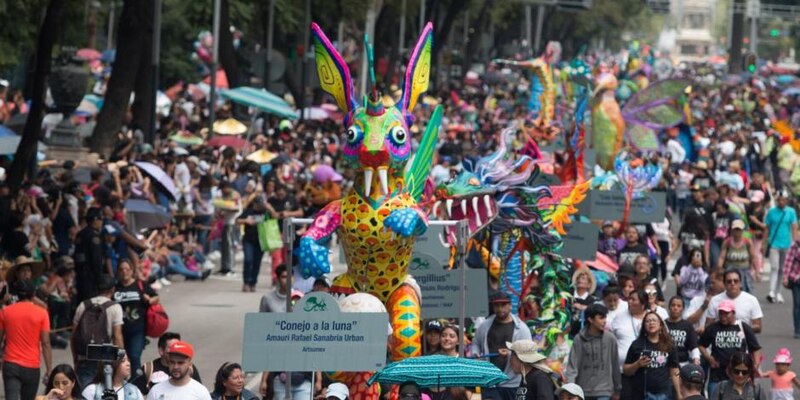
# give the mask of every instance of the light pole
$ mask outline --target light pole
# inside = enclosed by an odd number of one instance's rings
[[[214,0],[213,21],[213,31],[212,36],[213,40],[212,49],[212,59],[210,71],[209,111],[209,136],[213,136],[213,126],[215,121],[216,89],[216,81],[219,46],[220,24],[221,0]]]

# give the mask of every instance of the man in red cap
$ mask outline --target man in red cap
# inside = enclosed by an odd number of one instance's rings
[[[192,368],[192,361],[194,357],[193,345],[183,341],[175,341],[168,347],[169,367],[170,379],[157,384],[150,389],[147,398],[149,400],[211,400],[210,394],[206,388],[198,382],[192,379],[190,372]]]
[[[755,369],[759,368],[761,356],[761,347],[752,328],[747,323],[737,320],[736,313],[736,304],[733,300],[725,299],[720,302],[718,308],[718,320],[706,327],[698,342],[698,348],[710,366],[709,387],[711,393],[718,383],[728,379],[726,372],[727,365],[732,355],[737,352],[743,352],[748,353],[752,356],[755,363]],[[710,345],[712,347],[710,351],[708,349]]]

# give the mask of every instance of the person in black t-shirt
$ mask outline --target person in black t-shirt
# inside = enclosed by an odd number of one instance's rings
[[[700,352],[710,365],[709,392],[713,391],[714,387],[720,382],[727,379],[726,369],[733,354],[737,352],[743,352],[751,354],[754,360],[761,360],[761,347],[752,328],[746,323],[736,320],[735,309],[735,303],[731,300],[722,300],[718,307],[719,320],[706,327],[698,342]],[[712,345],[711,351],[706,350]],[[758,369],[758,363],[755,368]]]
[[[151,387],[158,383],[168,380],[170,378],[169,361],[167,350],[171,344],[181,340],[181,334],[173,332],[166,332],[158,338],[158,350],[160,357],[148,363],[142,365],[143,376],[133,381],[143,394],[148,393]],[[190,371],[193,379],[198,382],[202,383],[197,366],[193,364]]]
[[[621,399],[645,399],[649,394],[657,398],[669,396],[670,392],[674,390],[676,398],[680,398],[678,376],[679,363],[677,358],[677,354],[666,326],[656,312],[648,311],[644,317],[639,337],[632,343],[628,351],[623,368],[622,392]]]
[[[628,226],[625,231],[625,244],[618,252],[618,262],[619,266],[618,275],[622,275],[635,276],[635,261],[638,256],[642,255],[649,258],[649,251],[647,246],[639,241],[640,237],[637,229],[633,226]]]
[[[668,307],[669,317],[666,324],[673,341],[678,357],[678,362],[683,363],[692,362],[699,365],[700,359],[699,350],[697,350],[697,335],[691,323],[682,318],[683,311],[685,307],[684,300],[681,296],[674,296],[669,300]]]
[[[531,340],[521,340],[506,344],[511,354],[510,364],[514,372],[524,377],[517,390],[514,399],[517,400],[555,400],[555,384],[550,375],[552,372],[544,363],[547,358],[543,355],[538,353],[536,343]]]
[[[136,278],[133,268],[129,260],[123,259],[119,261],[118,272],[119,280],[115,291],[113,300],[120,304],[123,310],[123,325],[122,330],[126,353],[131,361],[131,365],[141,365],[141,357],[145,344],[146,314],[148,305],[159,303],[159,297],[149,284]],[[134,370],[131,379],[135,379],[139,372]]]

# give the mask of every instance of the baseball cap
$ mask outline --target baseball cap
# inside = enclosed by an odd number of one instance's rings
[[[509,303],[511,302],[510,298],[506,293],[499,291],[495,293],[490,297],[490,303],[495,304]]]
[[[735,220],[731,223],[731,229],[737,229],[744,230],[745,226],[745,224],[743,220],[739,219]]]
[[[440,332],[443,330],[443,326],[439,320],[434,319],[427,322],[425,326],[425,332],[432,331],[436,331]]]
[[[778,364],[791,364],[792,362],[791,354],[788,348],[780,348],[773,359],[773,363]]]
[[[690,383],[699,384],[704,384],[705,380],[705,374],[703,370],[700,366],[690,363],[680,368],[679,376],[682,380]]]
[[[557,390],[556,389],[555,395],[558,396],[563,392],[569,393],[570,395],[577,396],[582,400],[585,398],[584,393],[581,387],[574,383],[566,383]]]
[[[327,397],[334,397],[340,400],[346,400],[349,396],[349,389],[344,383],[334,382],[329,385],[327,389]]]
[[[765,197],[765,193],[760,190],[756,190],[752,192],[750,196],[750,200],[753,202],[759,202],[763,201]]]
[[[522,362],[529,363],[536,363],[546,359],[546,357],[538,352],[538,346],[533,340],[519,340],[512,343],[510,342],[506,342],[506,347],[514,353]]]
[[[735,312],[736,307],[734,301],[730,300],[724,300],[722,301],[721,301],[718,307],[719,312],[720,311],[731,312]]]
[[[198,165],[200,162],[199,158],[196,156],[192,155],[187,158],[187,162],[194,163],[192,164]]]
[[[170,354],[177,354],[182,355],[189,358],[193,358],[194,354],[193,346],[187,342],[181,341],[174,341],[169,347],[167,352]]]
[[[608,226],[613,227],[614,224],[613,221],[607,220],[602,223],[602,227],[604,228]]]
[[[789,198],[790,196],[788,190],[784,189],[777,191],[776,196],[780,198]]]

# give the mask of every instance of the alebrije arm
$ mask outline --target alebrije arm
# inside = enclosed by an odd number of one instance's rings
[[[420,200],[425,187],[425,182],[431,170],[433,157],[435,150],[443,109],[442,105],[438,105],[431,116],[426,129],[421,139],[411,166],[405,174],[405,179],[409,194],[417,201]]]
[[[316,241],[324,240],[330,237],[333,232],[341,225],[341,205],[339,200],[335,200],[327,205],[316,215],[312,224],[302,236],[305,237],[310,237]]]

